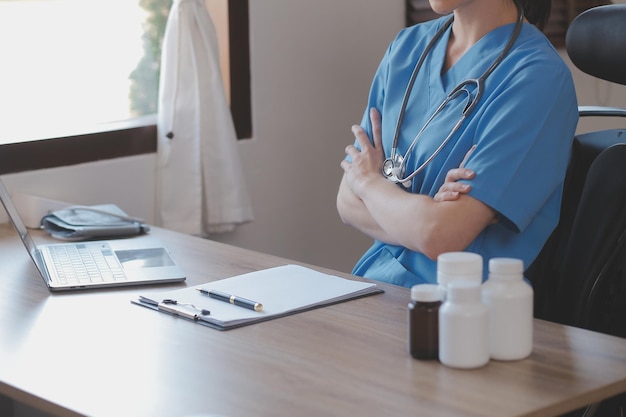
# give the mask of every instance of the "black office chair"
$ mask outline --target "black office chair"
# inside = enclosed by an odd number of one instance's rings
[[[526,271],[526,275],[533,284],[535,295],[535,317],[619,336],[626,337],[626,129],[612,129],[581,134],[575,137],[569,166],[567,171],[559,224],[534,262]],[[566,36],[567,53],[574,64],[586,74],[626,86],[626,3],[595,7],[582,13],[571,23]],[[620,396],[571,415],[626,416],[626,398]],[[618,108],[580,106],[579,111],[580,117],[591,116],[626,117],[626,109]]]

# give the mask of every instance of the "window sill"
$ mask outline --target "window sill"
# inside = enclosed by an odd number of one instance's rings
[[[157,148],[156,137],[156,115],[151,115],[129,120],[99,125],[92,128],[69,129],[61,133],[49,135],[45,138],[27,139],[18,142],[0,144],[0,175],[12,173],[65,166],[96,161],[151,153],[155,153]]]

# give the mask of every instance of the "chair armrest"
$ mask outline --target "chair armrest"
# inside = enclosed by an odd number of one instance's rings
[[[593,106],[578,106],[579,116],[613,116],[626,117],[626,109],[617,107]]]

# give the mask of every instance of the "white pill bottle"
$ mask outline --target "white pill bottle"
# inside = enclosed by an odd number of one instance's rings
[[[533,345],[533,289],[523,278],[524,268],[523,263],[520,259],[506,258],[491,258],[489,262],[489,273],[487,281],[483,284],[482,293],[483,303],[488,307],[489,339],[489,350],[491,359],[507,361],[518,360],[528,357],[531,353]]]
[[[469,252],[448,252],[439,255],[437,259],[437,280],[443,299],[445,299],[449,283],[462,281],[465,282],[472,282],[480,284],[483,282],[483,259],[481,255]]]
[[[447,294],[446,299],[439,311],[439,359],[442,364],[450,367],[466,369],[478,368],[487,364],[490,360],[488,338],[488,309],[481,299],[482,285],[476,282],[451,280],[447,285]]]

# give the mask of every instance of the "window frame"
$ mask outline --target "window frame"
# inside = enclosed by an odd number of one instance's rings
[[[230,95],[231,102],[230,107],[238,139],[248,139],[252,137],[251,80],[249,29],[249,7],[248,0],[228,0],[229,25]]]
[[[151,153],[155,153],[157,149],[157,138],[156,115],[149,115],[121,122],[112,123],[106,127],[96,131],[73,132],[58,137],[20,142],[3,144],[0,148],[0,175],[64,166]]]
[[[110,123],[93,129],[81,131],[70,131],[70,126],[67,133],[53,137],[5,144],[0,145],[0,175],[93,162],[102,160],[157,153],[157,138],[156,115],[153,114],[123,121]],[[250,67],[249,52],[249,13],[248,0],[229,0],[228,15],[229,23],[231,110],[238,139],[246,139],[252,137]]]

